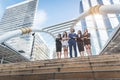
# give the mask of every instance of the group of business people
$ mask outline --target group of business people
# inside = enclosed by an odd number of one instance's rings
[[[61,58],[62,53],[62,49],[63,47],[64,57],[64,58],[68,58],[68,47],[69,49],[70,56],[72,59],[73,56],[72,51],[73,53],[72,49],[74,49],[74,56],[77,57],[78,56],[77,53],[77,46],[80,54],[80,56],[84,56],[84,46],[86,50],[88,55],[90,55],[88,56],[92,55],[91,50],[90,35],[90,32],[89,34],[87,28],[84,32],[84,34],[82,34],[81,30],[78,30],[77,34],[76,34],[74,29],[72,28],[71,27],[70,31],[69,35],[67,32],[63,32],[63,35],[59,34],[57,35],[56,40],[56,47],[57,57],[60,58]]]

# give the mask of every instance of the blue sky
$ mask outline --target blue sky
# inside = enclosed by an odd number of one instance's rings
[[[79,1],[81,0],[40,0],[39,3],[39,8],[40,10],[44,10],[45,11],[47,15],[47,19],[45,24],[43,25],[46,26],[47,26],[62,22],[69,20],[70,20],[77,17],[79,14]]]

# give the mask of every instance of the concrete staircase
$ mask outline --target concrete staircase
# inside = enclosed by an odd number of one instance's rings
[[[120,56],[119,54],[115,55],[116,54],[112,55],[101,55],[97,56],[83,57],[72,58],[64,59],[59,59],[45,60],[32,62],[16,63],[8,64],[4,64],[0,65],[0,80],[120,80]]]

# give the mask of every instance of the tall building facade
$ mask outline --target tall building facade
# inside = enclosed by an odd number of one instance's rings
[[[41,60],[50,59],[50,50],[49,49],[42,38],[39,33],[35,33],[34,38],[33,51],[31,54],[32,60]]]
[[[7,7],[6,9],[0,23],[0,27],[1,31],[0,29],[0,34],[4,34],[6,32],[18,29],[24,27],[32,27],[33,26],[33,22],[35,14],[37,4],[38,0],[28,0],[23,2]]]
[[[120,15],[114,14],[108,14],[104,15],[97,14],[88,16],[85,18],[81,20],[80,21],[76,26],[76,28],[82,27],[81,28],[83,33],[85,29],[88,29],[91,35],[91,42],[92,52],[95,56],[95,54],[99,54],[100,51],[103,47],[107,41],[111,34],[111,33],[119,23],[120,21]],[[101,5],[107,5],[116,4],[120,4],[120,1],[118,0],[80,0],[80,8],[79,10],[80,14],[85,11],[89,9],[90,9],[90,7],[100,4]]]
[[[4,34],[6,32],[18,29],[24,27],[33,27],[33,24],[35,15],[37,8],[38,0],[27,0],[25,1],[20,3],[7,7],[3,16],[0,23],[0,35]],[[8,45],[13,48],[19,53],[24,56],[28,59],[31,59],[31,55],[32,51],[30,50],[32,50],[33,40],[34,36],[33,38],[32,34],[26,34],[28,35],[23,35],[19,37],[13,38],[5,42],[6,45]],[[41,46],[40,44],[39,46]]]

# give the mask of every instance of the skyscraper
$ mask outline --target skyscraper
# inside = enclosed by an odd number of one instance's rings
[[[50,59],[50,50],[49,49],[42,38],[39,33],[35,33],[34,37],[35,35],[34,39],[35,37],[34,41],[33,52],[31,54],[32,60],[41,60]]]
[[[29,0],[31,1],[28,0],[8,7],[7,7],[3,16],[0,23],[0,27],[1,31],[0,29],[0,34],[2,34],[6,32],[18,29],[22,27],[32,27],[33,26],[33,22],[34,18],[37,5],[38,0]]]
[[[97,14],[95,15],[87,16],[87,17],[79,21],[81,22],[77,23],[79,24],[78,28],[79,27],[81,26],[83,33],[85,29],[88,29],[91,34],[91,39],[92,53],[94,54],[98,54],[101,49],[104,45],[109,37],[110,37],[111,33],[114,29],[119,24],[120,20],[120,16],[116,14],[112,14],[102,15]],[[115,3],[120,4],[120,1],[118,0],[80,0],[80,8],[79,10],[80,14],[85,11],[89,9],[90,9],[90,7],[100,4],[98,5],[106,5],[117,4]]]
[[[3,16],[0,23],[0,35],[4,34],[6,32],[18,29],[24,27],[33,27],[33,22],[37,8],[38,0],[27,0],[25,1],[20,3],[7,7]],[[11,47],[12,47],[22,55],[29,59],[30,59],[31,52],[33,41],[33,36],[30,34],[26,34],[28,35],[23,35],[19,37],[13,38],[5,42],[5,44],[10,46]]]

